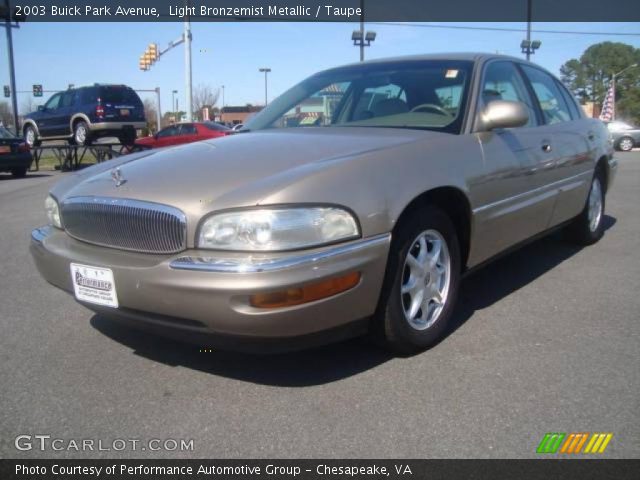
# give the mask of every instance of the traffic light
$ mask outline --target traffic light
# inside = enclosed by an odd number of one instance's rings
[[[4,87],[4,97],[9,98],[11,95],[11,91],[10,86],[6,85]]]
[[[41,84],[34,84],[33,87],[33,96],[36,97],[42,97],[43,95],[43,88]]]
[[[149,70],[149,64],[147,61],[146,55],[144,54],[140,56],[139,65],[140,70],[147,71],[145,70]]]
[[[147,49],[151,59],[151,62],[154,63],[158,60],[159,57],[158,48],[157,44],[153,43],[148,45],[148,49]]]

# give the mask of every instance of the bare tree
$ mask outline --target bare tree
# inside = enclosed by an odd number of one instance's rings
[[[209,85],[199,84],[194,90],[192,96],[193,101],[192,106],[194,117],[201,119],[202,117],[202,110],[207,107],[211,112],[212,107],[217,103],[220,93],[219,89],[214,89]]]
[[[22,103],[21,105],[21,109],[22,115],[25,115],[32,112],[36,110],[36,106],[32,96],[28,95]]]
[[[13,117],[11,109],[8,102],[2,101],[0,104],[0,121],[5,127],[13,125]]]
[[[146,118],[148,128],[153,132],[157,132],[161,127],[157,125],[157,109],[156,102],[149,98],[145,98],[143,102],[145,118]]]

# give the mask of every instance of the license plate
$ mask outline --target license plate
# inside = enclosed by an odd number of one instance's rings
[[[130,112],[130,110],[128,109],[121,109],[120,112],[121,115],[124,116],[129,116]]]
[[[10,153],[11,149],[10,146],[0,146],[0,153]]]
[[[75,296],[78,300],[103,306],[118,308],[118,302],[113,274],[112,270],[105,268],[96,267],[71,263],[70,267]]]

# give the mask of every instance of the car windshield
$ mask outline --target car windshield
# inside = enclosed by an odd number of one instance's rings
[[[610,130],[625,130],[632,129],[632,126],[624,122],[618,121],[613,121],[615,122],[611,122],[607,125]]]
[[[360,65],[340,68],[321,73],[311,77],[284,93],[245,125],[244,130],[296,127],[380,127],[422,129],[459,133],[462,125],[471,74],[472,61],[414,61]]]
[[[11,139],[16,138],[10,131],[3,127],[0,127],[0,138],[5,139]]]

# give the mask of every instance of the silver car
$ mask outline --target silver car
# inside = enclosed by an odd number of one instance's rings
[[[91,310],[149,331],[227,349],[262,349],[300,348],[367,332],[394,351],[405,354],[429,347],[442,336],[450,322],[462,275],[500,254],[535,237],[563,226],[578,244],[591,244],[602,238],[605,198],[617,169],[607,131],[600,121],[588,118],[564,86],[546,70],[520,59],[486,54],[450,54],[377,60],[323,71],[292,87],[247,123],[239,133],[226,138],[127,156],[71,174],[52,189],[45,205],[50,224],[32,231],[31,252],[44,279],[69,293]]]

